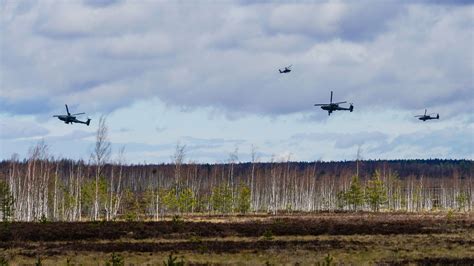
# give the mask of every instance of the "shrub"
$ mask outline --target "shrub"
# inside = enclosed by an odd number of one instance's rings
[[[183,266],[185,265],[183,259],[180,260],[182,261],[177,261],[178,258],[175,256],[173,256],[173,253],[170,253],[167,260],[163,262],[163,265],[168,266]]]
[[[113,253],[112,252],[111,257],[106,263],[107,266],[123,266],[124,264],[124,257],[119,254]]]
[[[273,234],[271,230],[269,229],[268,229],[264,231],[263,235],[263,239],[268,241],[273,240],[274,236],[273,238]]]
[[[7,260],[4,256],[0,256],[0,266],[7,266],[9,265]]]
[[[183,228],[184,224],[184,222],[180,216],[178,215],[174,215],[171,222],[172,230],[175,232],[179,231]]]
[[[324,259],[323,263],[325,266],[329,266],[332,265],[333,259],[334,259],[330,254],[326,254],[328,255],[324,257]]]

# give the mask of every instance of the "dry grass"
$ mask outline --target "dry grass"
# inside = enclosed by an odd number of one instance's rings
[[[372,264],[376,263],[467,264],[474,264],[474,222],[471,214],[457,214],[448,218],[445,213],[427,214],[393,214],[347,213],[343,214],[323,213],[308,215],[280,215],[276,217],[266,215],[213,217],[200,216],[186,217],[186,221],[216,223],[225,227],[235,225],[238,230],[247,230],[246,226],[260,226],[264,224],[274,226],[269,228],[286,228],[285,226],[301,227],[293,231],[298,234],[272,234],[272,238],[265,238],[261,235],[245,235],[224,231],[222,235],[200,236],[195,232],[184,231],[144,238],[137,238],[125,233],[118,238],[100,239],[82,239],[62,241],[17,241],[3,242],[0,255],[8,259],[11,265],[33,265],[39,255],[42,259],[43,265],[66,265],[68,258],[71,264],[82,265],[104,265],[114,251],[123,256],[127,265],[162,265],[169,255],[171,251],[175,251],[178,257],[191,264],[263,265],[267,263],[278,265],[315,265],[322,262],[329,253],[335,263]],[[382,227],[392,227],[411,230],[418,228],[424,232],[416,233],[410,231],[406,234],[402,231],[388,234],[368,233],[337,234],[335,230],[328,230],[333,233],[312,234],[303,227],[311,226],[317,229],[319,224],[329,226],[332,222],[337,223],[344,229],[344,225],[358,231],[358,225],[365,228],[367,223]],[[391,228],[380,228],[380,232],[390,232]],[[71,224],[63,223],[55,226],[68,226]],[[21,223],[21,229],[30,225]],[[113,223],[104,226],[113,228]],[[87,223],[78,228],[87,228]],[[135,224],[138,228],[143,229],[142,225]],[[202,228],[197,225],[188,228]],[[167,225],[159,222],[156,226]],[[404,222],[411,227],[403,227]]]

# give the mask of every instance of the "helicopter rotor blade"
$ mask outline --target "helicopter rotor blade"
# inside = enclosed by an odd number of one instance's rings
[[[348,103],[345,101],[341,101],[343,102],[336,102],[331,104],[339,104]]]
[[[331,91],[330,98],[330,103],[332,104],[333,95],[333,91]]]
[[[328,104],[314,104],[314,106],[326,106],[330,104]]]
[[[66,110],[68,115],[70,115],[69,108],[68,110],[68,106],[69,105],[65,104]]]
[[[82,112],[80,113],[76,113],[71,115],[81,115],[86,113]]]

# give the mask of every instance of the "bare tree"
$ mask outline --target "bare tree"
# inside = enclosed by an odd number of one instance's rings
[[[179,184],[180,180],[181,172],[181,166],[183,163],[185,158],[186,152],[186,146],[182,145],[178,142],[176,146],[175,153],[172,158],[175,165],[175,185],[176,193],[178,193]]]
[[[362,155],[362,149],[361,145],[358,145],[357,153],[356,158],[356,175],[358,179],[359,177],[359,164],[360,160],[363,160]]]
[[[123,165],[125,162],[125,147],[123,146],[119,151],[118,158],[117,162],[119,167],[118,179],[116,189],[113,185],[113,178],[111,181],[111,188],[110,205],[112,217],[116,216],[121,203],[122,195],[122,191],[121,189],[122,185]],[[114,189],[115,191],[115,196],[114,193]]]
[[[255,193],[254,185],[255,187],[255,165],[258,159],[255,145],[252,144],[251,147],[251,163],[252,161],[251,174],[250,186],[251,194],[251,209],[254,209],[256,205],[255,205],[254,201]]]
[[[229,174],[230,182],[230,186],[232,193],[232,198],[234,201],[235,195],[235,190],[234,171],[234,165],[238,160],[238,147],[236,146],[233,152],[229,154],[230,173]]]
[[[109,159],[111,151],[111,145],[108,139],[108,128],[106,124],[106,118],[102,115],[99,120],[98,128],[96,134],[96,141],[94,150],[92,156],[92,158],[96,168],[95,177],[95,187],[94,210],[94,214],[93,219],[97,221],[99,214],[99,179],[103,168],[106,163]]]

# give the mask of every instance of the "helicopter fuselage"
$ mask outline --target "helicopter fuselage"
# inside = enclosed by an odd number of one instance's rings
[[[321,109],[328,111],[328,115],[329,115],[334,111],[343,110],[352,112],[353,111],[353,107],[351,104],[348,108],[342,107],[340,107],[339,104],[327,104],[329,105],[325,105],[321,106]]]
[[[58,115],[57,118],[67,124],[77,123],[81,123],[84,124],[89,125],[90,121],[90,119],[89,119],[86,121],[81,121],[76,118],[76,116],[64,115]]]
[[[78,121],[75,116],[62,115],[58,115],[60,116],[57,116],[59,120],[63,121],[67,124],[72,123]]]
[[[419,117],[418,119],[424,121],[436,119],[439,119],[439,116],[434,117],[428,116],[421,116],[423,117]]]

